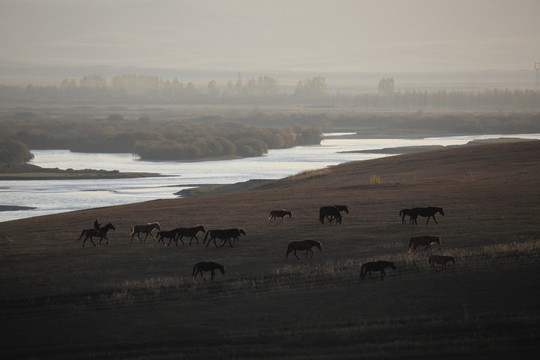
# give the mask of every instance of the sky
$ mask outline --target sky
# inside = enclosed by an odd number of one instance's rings
[[[540,62],[540,0],[231,0],[91,0],[0,0],[0,64],[21,63],[33,65],[76,66],[107,66],[239,71],[406,72],[508,70],[532,70],[536,61]]]

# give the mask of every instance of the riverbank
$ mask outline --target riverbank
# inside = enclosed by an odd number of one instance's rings
[[[121,172],[117,170],[97,170],[93,169],[75,170],[71,169],[63,170],[56,168],[43,168],[35,165],[27,164],[10,164],[0,164],[0,180],[61,180],[94,179],[115,179],[130,178],[153,177],[164,176],[156,173],[136,172]]]

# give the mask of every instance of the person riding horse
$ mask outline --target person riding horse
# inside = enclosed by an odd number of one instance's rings
[[[95,232],[97,236],[99,236],[101,232],[101,227],[99,223],[98,218],[96,218],[93,225],[94,227]]]

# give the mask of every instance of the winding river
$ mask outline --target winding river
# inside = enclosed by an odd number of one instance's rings
[[[318,169],[345,162],[372,159],[396,154],[344,153],[342,151],[369,150],[407,146],[438,145],[461,145],[473,140],[506,137],[540,139],[540,134],[488,135],[457,136],[408,139],[363,139],[339,137],[346,134],[327,134],[319,146],[302,146],[289,149],[271,150],[264,156],[251,158],[213,161],[173,162],[154,162],[142,161],[130,154],[99,154],[75,153],[65,150],[33,150],[34,158],[31,163],[45,168],[118,170],[122,172],[145,172],[158,173],[166,176],[130,179],[70,180],[26,180],[0,181],[0,207],[20,206],[34,208],[29,210],[7,211],[0,211],[0,222],[18,219],[77,210],[139,202],[156,199],[178,198],[177,191],[203,184],[230,184],[255,179],[278,179],[304,171]]]

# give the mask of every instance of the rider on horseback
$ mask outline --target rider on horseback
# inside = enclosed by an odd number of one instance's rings
[[[94,230],[97,236],[99,236],[101,232],[101,228],[97,218],[96,218],[94,222]]]

